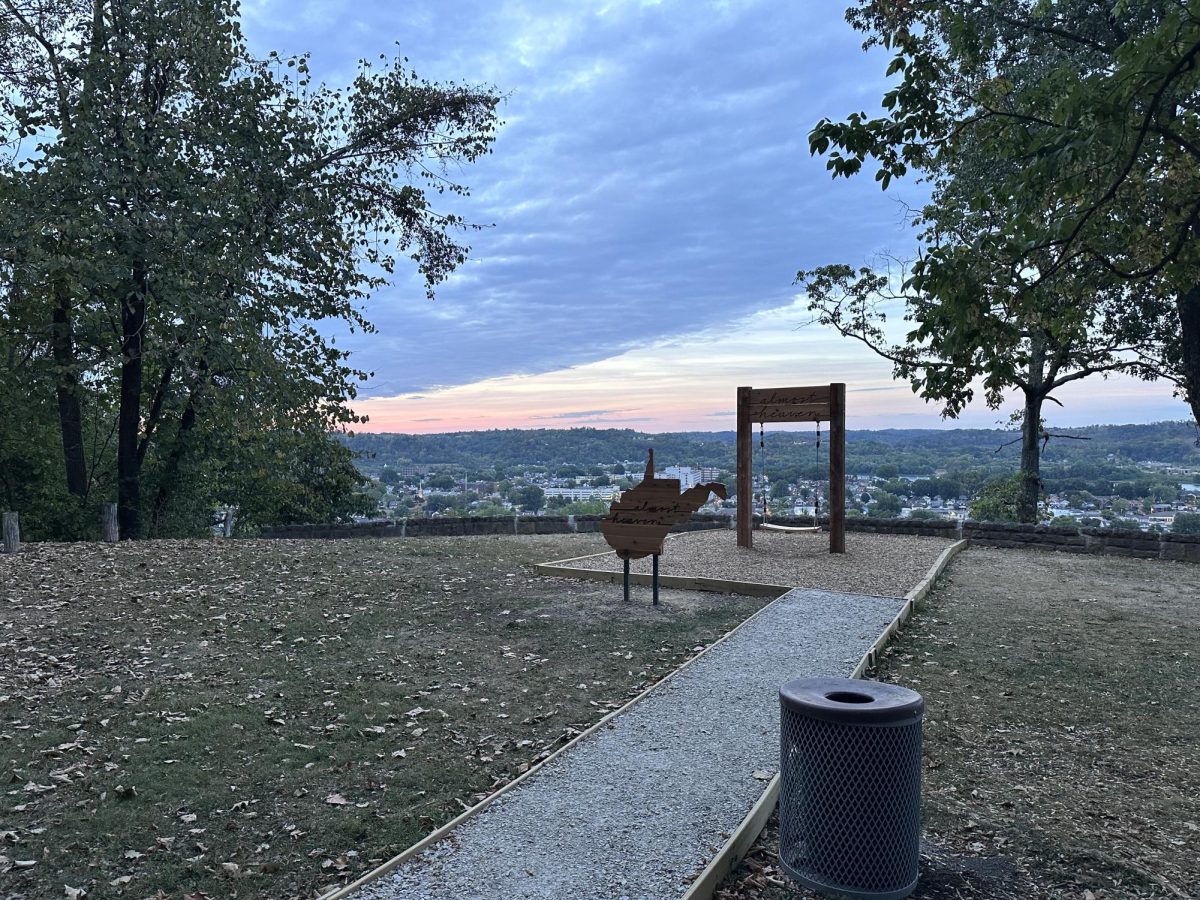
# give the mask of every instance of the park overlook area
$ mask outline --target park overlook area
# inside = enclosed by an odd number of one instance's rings
[[[413,0],[0,0],[0,900],[266,900],[810,900],[819,896],[931,900],[1174,900],[1200,897],[1200,236],[1200,13],[1177,0],[1111,3],[992,0],[778,4],[762,0]]]

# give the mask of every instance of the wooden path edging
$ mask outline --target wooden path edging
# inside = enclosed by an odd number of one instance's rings
[[[797,587],[726,579],[686,576],[659,575],[660,587],[722,593],[733,593],[745,596],[766,597],[777,599]],[[581,568],[570,564],[596,558],[612,556],[612,550],[597,553],[540,563],[533,566],[535,573],[548,576],[615,584],[622,583],[624,576],[622,571],[603,569]],[[652,585],[654,579],[650,573],[630,573],[630,583],[646,586]],[[680,537],[686,533],[673,533],[667,536],[667,541]]]
[[[742,581],[683,576],[659,575],[659,583],[661,588],[735,594],[776,599],[794,589],[794,587]],[[613,584],[620,584],[624,578],[622,573],[603,570],[589,570],[558,567],[547,564],[538,564],[533,568],[537,574]],[[652,575],[641,573],[630,573],[630,583],[645,586],[652,586]]]
[[[705,868],[696,878],[680,900],[712,900],[718,886],[729,873],[733,871],[760,835],[776,806],[780,788],[780,775],[777,771],[766,789],[742,822]],[[916,604],[926,597],[938,578],[954,557],[969,545],[968,540],[959,540],[945,549],[922,580],[905,595],[903,606],[892,621],[863,656],[849,677],[860,678],[875,661],[878,653],[891,639],[911,614]]]
[[[514,779],[401,853],[347,885],[319,896],[317,900],[343,900],[362,887],[379,879],[446,837],[458,827],[475,817],[496,800],[520,785],[548,764],[606,725],[613,719],[636,705],[653,691],[677,676],[706,654],[730,638],[772,607],[780,597],[776,596],[772,602],[766,604],[731,630],[681,665],[652,684],[619,708],[610,712],[593,725]],[[785,593],[796,588],[781,588]]]
[[[675,677],[772,607],[781,594],[680,666],[649,686],[621,707],[610,712],[590,727],[518,776],[418,842],[349,884],[319,896],[318,900],[344,900],[361,888],[383,877],[452,833],[456,828],[477,816],[495,801],[520,785],[547,765],[644,699],[649,694]],[[694,881],[682,900],[711,900],[717,885],[740,860],[761,833],[778,797],[779,777],[777,772],[766,790],[720,851]],[[948,563],[968,542],[959,540],[944,551],[925,578],[905,598],[906,602],[893,621],[859,663],[852,677],[860,677],[868,663],[908,616],[914,603],[925,596],[938,576]],[[590,558],[586,556],[533,566],[538,573],[558,575],[560,571],[542,572],[543,568],[574,573],[599,571],[571,569],[558,564]],[[679,579],[684,580],[719,582],[713,579]],[[720,582],[750,586],[757,583]],[[796,588],[780,588],[785,594]],[[770,585],[757,585],[764,588],[777,588]],[[607,555],[608,551],[589,556]]]
[[[733,580],[686,576],[659,575],[659,583],[661,587],[678,589],[725,593],[734,593],[747,596],[778,598],[796,587]],[[542,575],[616,584],[622,583],[624,575],[619,571],[571,567],[563,564],[590,558],[578,558],[534,565],[534,572]],[[647,586],[652,585],[652,575],[643,573],[630,573],[630,583]],[[607,556],[611,553],[601,553],[594,556]]]

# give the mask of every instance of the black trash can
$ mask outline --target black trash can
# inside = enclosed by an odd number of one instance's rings
[[[877,900],[901,900],[916,888],[919,864],[921,758],[923,699],[917,692],[896,685],[841,678],[806,678],[789,681],[780,690],[781,711],[780,862],[785,871],[801,885],[829,895]]]

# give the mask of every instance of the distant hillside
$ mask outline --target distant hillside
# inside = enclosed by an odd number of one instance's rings
[[[648,434],[627,429],[511,429],[424,435],[392,434],[359,434],[344,438],[346,444],[360,455],[360,468],[373,475],[386,465],[443,464],[474,471],[497,467],[595,465],[644,460],[647,447],[654,447],[658,464],[706,465],[732,469],[735,463],[734,431]],[[1018,432],[981,429],[889,429],[874,431],[850,431],[847,435],[847,468],[851,474],[874,474],[881,466],[911,475],[928,475],[937,470],[1015,469],[1019,453]],[[1094,426],[1053,431],[1070,437],[1050,439],[1043,462],[1050,469],[1109,469],[1147,460],[1200,468],[1197,426],[1186,422],[1165,422],[1146,425]],[[828,446],[827,428],[823,428],[820,451],[814,445],[814,432],[767,432],[767,464],[788,468],[824,468]]]

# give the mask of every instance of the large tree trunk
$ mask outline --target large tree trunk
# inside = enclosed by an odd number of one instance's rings
[[[143,370],[144,329],[146,320],[147,288],[147,273],[143,266],[136,264],[133,273],[133,288],[125,299],[122,311],[122,348],[123,362],[121,367],[118,424],[117,471],[118,489],[118,522],[121,539],[140,539],[142,535],[139,448]]]
[[[1040,520],[1039,505],[1042,483],[1040,478],[1041,422],[1041,409],[1043,402],[1043,396],[1040,391],[1026,391],[1022,429],[1022,444],[1020,466],[1021,488],[1016,511],[1018,521],[1026,523],[1036,523]]]
[[[69,298],[58,290],[52,314],[51,347],[56,367],[56,392],[67,488],[71,494],[81,497],[86,496],[88,489],[87,469],[84,448],[83,429],[79,381]]]
[[[1181,367],[1186,400],[1190,405],[1195,423],[1200,424],[1200,284],[1178,295],[1177,306],[1180,323],[1181,353]]]
[[[152,512],[152,527],[156,533],[160,533],[161,525],[171,500],[178,476],[189,448],[190,437],[197,420],[196,404],[201,391],[198,386],[190,395],[181,419],[174,443],[164,463]]]
[[[1021,487],[1016,510],[1018,522],[1036,523],[1040,518],[1038,509],[1042,484],[1040,477],[1041,423],[1041,410],[1046,393],[1045,350],[1045,336],[1036,328],[1031,336],[1031,350],[1024,391],[1024,409],[1022,427],[1022,444],[1020,466]]]

